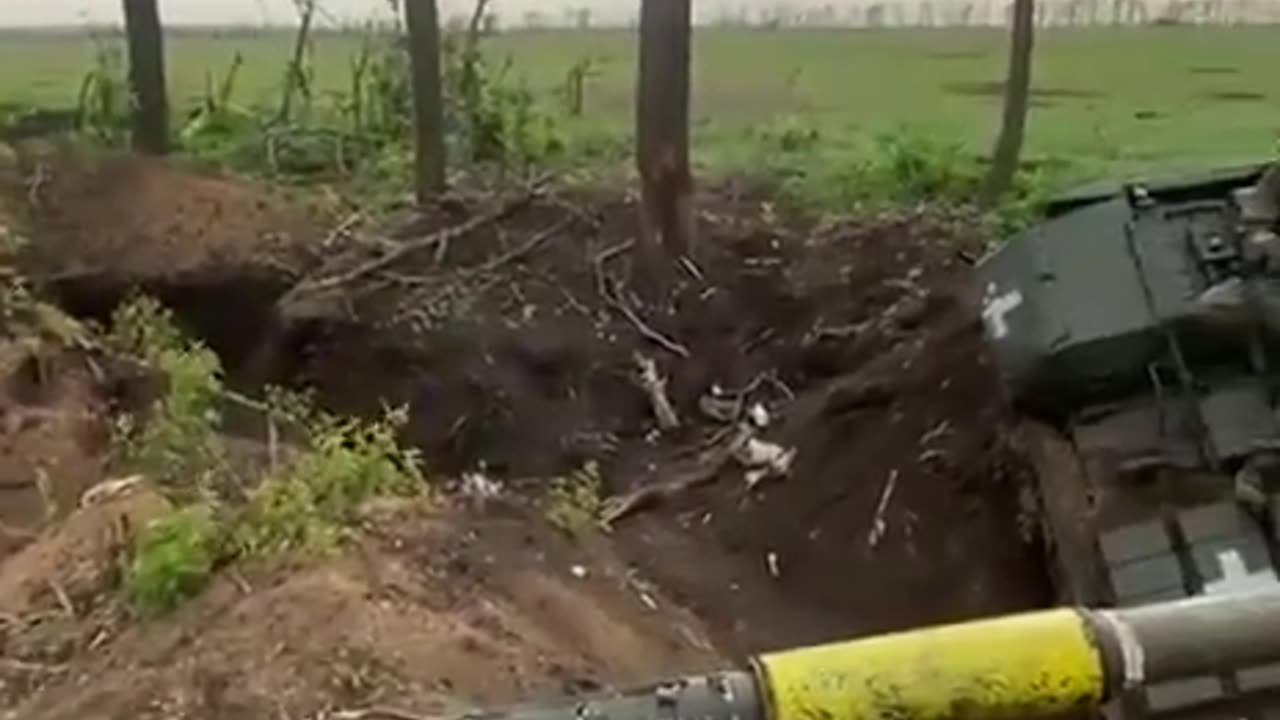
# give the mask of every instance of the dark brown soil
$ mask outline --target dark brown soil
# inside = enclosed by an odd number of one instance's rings
[[[635,208],[605,204],[601,230],[571,232],[533,255],[465,313],[419,335],[412,348],[337,334],[313,351],[297,373],[359,410],[379,397],[411,400],[414,439],[447,472],[484,468],[501,477],[544,477],[565,472],[588,458],[602,459],[610,486],[617,493],[698,471],[692,448],[717,426],[698,415],[698,399],[711,388],[757,387],[749,399],[765,403],[778,420],[768,436],[798,450],[794,475],[749,493],[738,468],[727,467],[715,483],[653,513],[619,523],[622,552],[700,610],[725,648],[744,651],[1039,605],[1049,600],[1034,534],[1020,531],[1025,472],[1003,440],[1001,401],[966,294],[962,222],[928,214],[792,228],[760,219],[757,206],[707,195],[699,266],[706,281],[682,278],[669,312],[648,305],[646,322],[688,348],[688,359],[649,344],[626,322],[601,310],[590,258],[626,239]],[[645,394],[630,378],[635,350],[651,354],[671,379],[670,394],[679,414],[695,426],[653,442],[655,423]],[[874,551],[866,540],[880,494],[893,474],[897,483],[886,513],[887,533]],[[465,250],[483,258],[478,235]],[[776,555],[780,577],[768,572],[769,554]]]
[[[441,484],[472,470],[504,482],[517,509],[546,490],[546,480],[597,460],[610,491],[620,495],[686,478],[692,488],[646,504],[616,522],[612,535],[582,546],[551,534],[525,509],[501,520],[451,520],[429,539],[397,522],[370,524],[370,542],[390,541],[372,556],[397,562],[390,588],[359,563],[250,578],[251,593],[242,599],[229,580],[169,624],[133,629],[79,666],[88,676],[110,678],[83,692],[48,690],[34,701],[45,718],[73,715],[111,694],[112,718],[141,711],[162,694],[204,688],[190,717],[217,717],[280,692],[298,713],[322,701],[359,703],[379,687],[417,704],[435,692],[468,700],[503,700],[567,676],[565,687],[658,675],[756,650],[1042,605],[1050,599],[1037,543],[1021,508],[1025,470],[1004,441],[1002,402],[970,307],[962,253],[973,253],[977,233],[966,218],[931,210],[835,222],[779,217],[760,196],[716,188],[701,195],[700,242],[691,264],[673,263],[661,299],[640,301],[633,278],[635,207],[626,199],[575,194],[538,198],[448,244],[436,263],[436,245],[366,274],[352,272],[392,247],[484,213],[494,198],[461,198],[387,228],[348,225],[346,234],[310,229],[315,221],[250,185],[202,178],[149,161],[125,159],[52,183],[28,222],[41,239],[26,268],[78,314],[102,318],[129,287],[159,293],[222,354],[234,379],[250,389],[267,380],[311,385],[333,408],[366,414],[386,403],[409,405],[408,440],[422,448]],[[699,408],[714,387],[767,408],[771,421],[762,438],[797,450],[792,473],[749,490],[736,463],[707,463],[704,451],[726,428]],[[654,620],[646,603],[557,588],[554,602],[519,595],[521,583],[561,582],[576,553],[590,552],[583,568],[609,567],[608,593],[626,576],[652,580],[662,610]],[[382,669],[353,696],[333,697],[318,658],[341,644],[328,632],[368,626],[355,653]],[[636,353],[654,359],[682,425],[659,433],[648,394],[636,382]],[[480,612],[511,592],[520,621],[442,620],[439,613]],[[349,277],[330,293],[300,293],[297,282]],[[580,637],[568,628],[599,611],[622,619],[582,625],[599,636]],[[869,539],[881,498],[890,487],[878,540]],[[111,188],[130,202],[103,203],[94,187]],[[281,629],[266,631],[246,618],[275,618]],[[260,245],[278,227],[293,241]],[[463,563],[433,576],[432,561]],[[260,668],[247,659],[256,654],[276,658]],[[482,652],[442,650],[454,641]]]

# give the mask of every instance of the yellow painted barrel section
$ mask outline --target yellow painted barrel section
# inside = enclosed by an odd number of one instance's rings
[[[1099,702],[1105,692],[1102,659],[1083,618],[1075,610],[1063,609],[1001,617],[768,654],[756,658],[756,667],[769,709],[768,720],[916,720],[1012,718],[1027,720]]]

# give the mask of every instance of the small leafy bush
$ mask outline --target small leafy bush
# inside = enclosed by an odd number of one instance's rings
[[[564,531],[573,534],[584,532],[598,525],[600,514],[603,508],[603,484],[596,462],[588,462],[580,469],[564,477],[554,479],[549,490],[543,500],[544,515],[551,524]]]
[[[121,419],[115,440],[125,463],[162,481],[161,486],[184,501],[180,508],[148,525],[137,539],[125,579],[125,592],[132,605],[145,614],[167,611],[203,588],[214,569],[222,563],[294,550],[319,551],[333,548],[343,538],[360,505],[377,496],[414,496],[427,488],[417,451],[400,447],[396,436],[408,418],[405,409],[390,410],[374,422],[337,416],[319,410],[309,395],[270,388],[263,411],[275,422],[288,427],[291,447],[284,462],[256,483],[235,477],[221,440],[219,406],[230,394],[224,389],[217,357],[211,350],[184,335],[168,309],[145,295],[122,304],[113,315],[106,344],[155,367],[169,378],[166,392],[144,416]],[[250,485],[248,493],[219,493],[211,480],[235,480],[238,486]]]
[[[400,447],[395,436],[408,417],[402,408],[386,412],[382,419],[372,422],[336,417],[313,410],[305,417],[294,416],[304,424],[308,439],[306,448],[260,484],[252,494],[234,534],[238,551],[244,555],[261,555],[296,549],[332,549],[361,503],[378,496],[412,496],[427,487],[417,451]]]
[[[116,422],[116,444],[125,463],[167,485],[197,485],[222,463],[223,452],[217,433],[220,418],[219,405],[224,391],[220,361],[213,351],[198,341],[187,338],[178,327],[170,311],[153,298],[140,296],[120,305],[113,314],[107,341],[114,350],[139,359],[165,375],[168,390],[145,417],[124,416]]]
[[[159,614],[175,608],[183,601],[201,591],[209,581],[219,556],[222,534],[212,508],[203,504],[193,504],[156,519],[145,526],[136,538],[133,556],[125,578],[126,595],[132,605],[145,614]]]

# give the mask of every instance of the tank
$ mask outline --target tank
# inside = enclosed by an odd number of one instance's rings
[[[1021,419],[1017,438],[1035,466],[1050,567],[1061,602],[1124,607],[1186,596],[1280,590],[1280,304],[1280,164],[1262,163],[1179,177],[1086,188],[1055,199],[1041,222],[1009,239],[977,265],[983,327],[1007,397]],[[1196,714],[1197,709],[1243,693],[1280,692],[1280,664],[1151,686],[1118,704],[1114,712],[1125,718]],[[1280,718],[1280,699],[1257,717]]]

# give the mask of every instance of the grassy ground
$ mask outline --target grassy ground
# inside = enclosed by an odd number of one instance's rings
[[[969,151],[984,152],[995,130],[1005,55],[1005,34],[992,30],[800,30],[786,32],[728,29],[699,31],[696,41],[695,118],[699,160],[722,169],[749,167],[784,149],[835,164],[873,132],[905,126],[962,142]],[[1178,169],[1206,163],[1246,161],[1273,151],[1280,133],[1280,89],[1272,69],[1280,66],[1280,45],[1274,41],[1275,28],[1151,28],[1045,30],[1039,38],[1035,73],[1037,93],[1028,136],[1031,157],[1069,159],[1082,174]],[[492,40],[494,50],[513,59],[513,69],[536,88],[551,91],[561,86],[569,66],[587,56],[598,59],[599,74],[589,84],[585,117],[569,122],[575,137],[623,138],[631,121],[631,91],[634,60],[633,37],[624,31],[540,31],[509,34]],[[236,93],[241,103],[269,99],[279,82],[290,42],[286,34],[176,34],[170,39],[171,83],[180,99],[198,94],[210,69],[220,74],[237,50],[247,61]],[[24,69],[0,74],[0,102],[70,105],[93,50],[85,36],[0,36],[0,67]],[[337,88],[349,81],[348,61],[358,42],[353,36],[331,35],[318,39],[314,72],[320,87]]]

